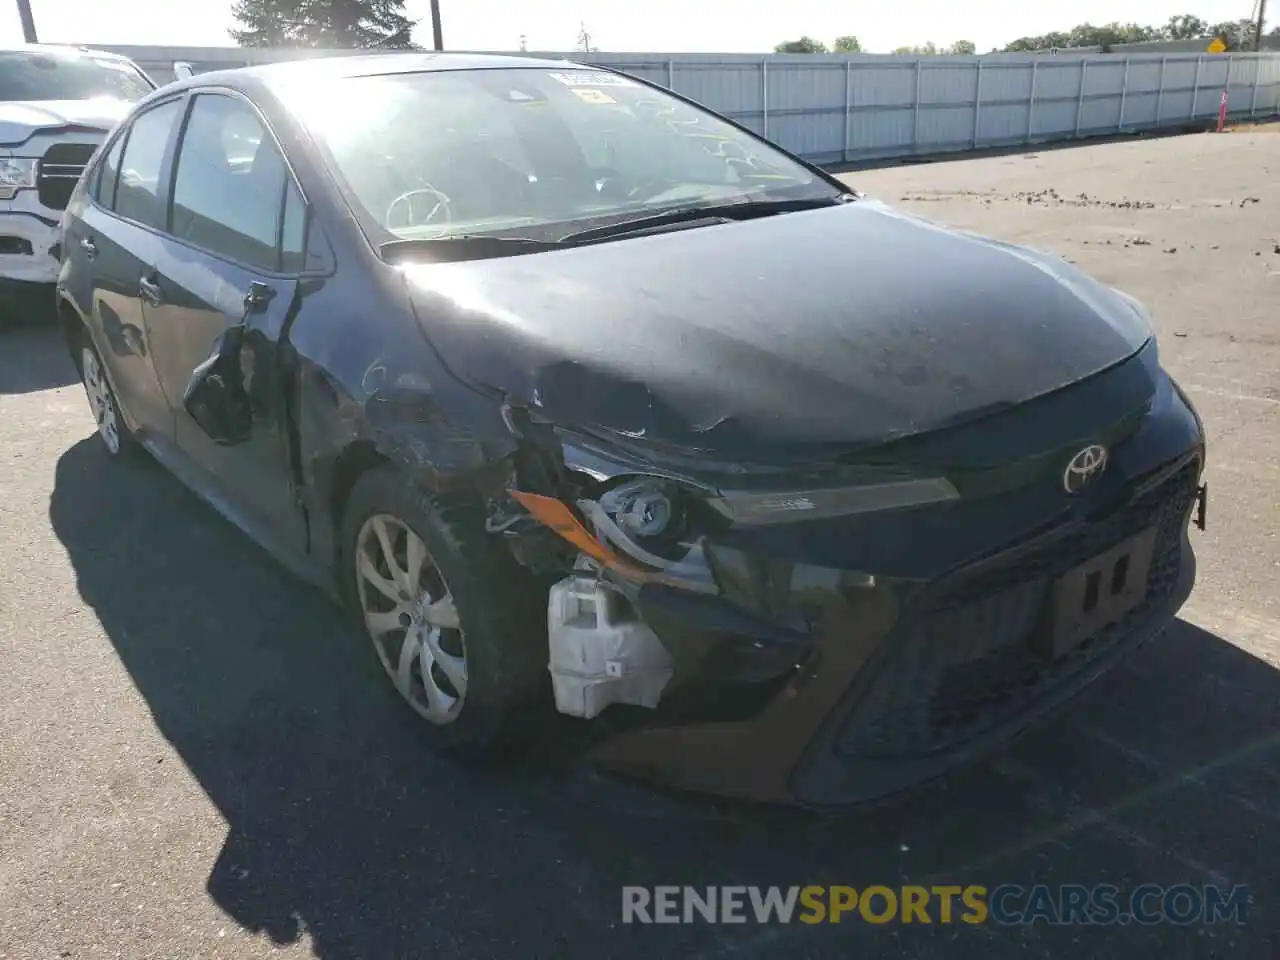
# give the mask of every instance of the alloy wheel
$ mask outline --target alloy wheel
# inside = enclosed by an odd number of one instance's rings
[[[83,346],[81,356],[82,380],[93,413],[95,417],[99,434],[111,455],[119,454],[121,447],[121,439],[118,409],[109,384],[95,352],[89,346]]]
[[[467,663],[463,636],[453,596],[421,537],[400,519],[388,514],[374,514],[363,523],[356,538],[355,575],[362,617],[381,663],[401,696],[423,717],[439,726],[450,723],[460,714],[467,688]]]

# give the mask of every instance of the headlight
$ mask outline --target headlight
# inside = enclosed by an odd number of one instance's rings
[[[958,499],[959,493],[946,478],[924,478],[877,483],[839,488],[781,492],[722,491],[720,496],[708,499],[708,504],[736,525],[762,525],[806,519],[818,519],[920,506]]]
[[[11,198],[18,189],[34,187],[36,182],[36,170],[37,160],[25,158],[0,158],[0,197],[7,199]]]

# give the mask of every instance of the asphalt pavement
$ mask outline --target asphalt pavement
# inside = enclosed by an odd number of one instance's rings
[[[0,959],[320,956],[324,958],[812,958],[1269,957],[1280,955],[1280,491],[1280,134],[1246,132],[1130,141],[855,171],[846,178],[867,193],[944,222],[1054,251],[1150,304],[1166,362],[1199,406],[1210,434],[1210,529],[1194,536],[1201,578],[1182,619],[1053,719],[989,760],[878,808],[825,818],[668,795],[599,777],[558,752],[537,753],[510,769],[463,769],[426,751],[406,713],[382,694],[374,659],[323,598],[297,582],[151,461],[109,465],[55,330],[37,325],[0,330]],[[1252,895],[1246,924],[1136,926],[871,925],[852,917],[837,925],[623,925],[623,885],[946,884],[1248,885]]]

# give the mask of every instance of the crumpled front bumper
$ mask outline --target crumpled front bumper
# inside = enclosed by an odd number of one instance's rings
[[[807,651],[794,644],[798,635],[754,619],[738,624],[642,597],[640,611],[663,640],[696,662],[695,699],[714,689],[717,672],[734,671],[738,688],[757,687],[766,694],[757,709],[714,716],[659,714],[657,723],[612,737],[598,746],[592,759],[614,771],[694,791],[823,808],[844,806],[885,796],[934,777],[1006,740],[1108,669],[1127,652],[1167,627],[1192,589],[1196,562],[1186,533],[1198,495],[1202,455],[1199,449],[1161,466],[1133,497],[1104,516],[1062,526],[925,584],[886,580],[870,585],[833,574],[824,588],[815,583],[806,603],[816,619]],[[1053,582],[1063,574],[1142,531],[1157,531],[1143,601],[1119,620],[1104,627],[1064,655],[1046,655],[1036,643]],[[769,678],[790,659],[795,665],[780,684]],[[763,667],[754,678],[745,667],[757,655]]]
[[[0,212],[0,281],[34,284],[50,284],[56,282],[61,262],[61,234],[59,212],[40,207],[34,190],[24,190]]]

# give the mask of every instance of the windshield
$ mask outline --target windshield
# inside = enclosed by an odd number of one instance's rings
[[[840,192],[805,167],[709,113],[618,74],[570,68],[465,70],[349,78],[281,93],[317,137],[349,200],[376,242],[501,234],[553,240],[578,226],[636,218],[673,208],[744,202],[835,197]]]
[[[81,55],[69,55],[49,53],[0,52],[0,101],[47,101],[110,98],[135,101],[149,94],[154,88],[135,68],[128,64]]]

